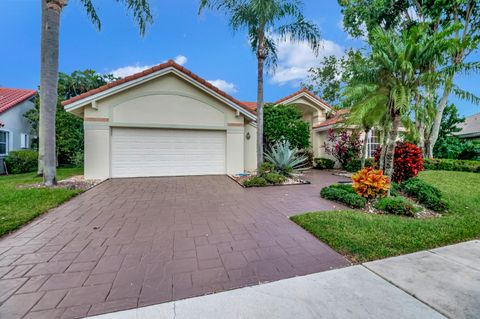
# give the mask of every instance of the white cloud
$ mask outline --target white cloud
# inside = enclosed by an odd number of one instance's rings
[[[175,57],[174,60],[177,64],[182,65],[186,64],[188,60],[187,57],[186,57],[182,55],[179,55]]]
[[[124,77],[140,72],[152,67],[154,65],[141,65],[138,63],[134,64],[136,65],[131,65],[118,68],[111,71],[109,73],[113,74],[114,76],[123,78]],[[182,65],[186,64],[188,60],[186,56],[180,55],[178,55],[173,59],[177,64]],[[166,62],[168,61],[164,61],[162,63]]]
[[[121,67],[111,71],[109,73],[113,74],[116,77],[121,77],[121,78],[140,72],[153,66],[149,65],[143,65],[135,64],[137,65],[133,65]]]
[[[234,93],[238,92],[236,85],[234,84],[221,79],[216,79],[218,80],[210,80],[206,81],[223,91],[231,94]]]
[[[333,55],[338,56],[342,56],[344,49],[338,44],[329,40],[322,40],[321,43],[318,55],[316,56],[306,41],[292,41],[288,39],[287,41],[277,42],[278,50],[278,61],[276,70],[271,79],[273,83],[281,85],[288,83],[296,84],[305,79],[308,75],[308,70],[312,67],[318,66],[323,57]]]

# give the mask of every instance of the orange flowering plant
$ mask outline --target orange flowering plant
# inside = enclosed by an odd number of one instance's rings
[[[390,187],[390,181],[388,177],[384,175],[382,170],[376,170],[370,167],[367,167],[355,173],[352,177],[353,183],[353,188],[357,194],[365,198],[370,199],[387,196],[386,195]]]

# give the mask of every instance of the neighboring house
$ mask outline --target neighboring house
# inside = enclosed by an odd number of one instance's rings
[[[465,118],[465,122],[459,124],[458,126],[462,130],[454,134],[463,139],[474,141],[480,141],[480,113],[479,113],[472,115]]]
[[[35,107],[33,99],[36,94],[36,90],[30,90],[6,88],[0,88],[0,174],[5,173],[3,160],[12,150],[28,149],[30,146],[30,138],[31,128],[27,120],[25,119],[24,114]]]
[[[256,170],[256,120],[255,103],[239,101],[173,61],[167,62],[85,93],[63,102],[65,110],[83,118],[85,131],[85,176],[90,179],[97,178],[155,176],[233,174]],[[319,124],[326,121],[326,114],[333,110],[328,104],[307,90],[303,89],[274,103],[295,105],[302,113],[304,118],[311,126],[311,143],[315,156],[322,156],[325,134],[317,130]]]

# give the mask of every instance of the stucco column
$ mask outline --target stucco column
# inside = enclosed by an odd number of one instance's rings
[[[245,168],[244,167],[244,128],[243,123],[229,123],[227,127],[226,142],[226,166],[227,174],[234,174],[243,173]]]

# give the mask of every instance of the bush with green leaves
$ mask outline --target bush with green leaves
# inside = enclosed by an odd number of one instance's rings
[[[5,164],[6,162],[7,169],[10,174],[17,174],[31,172],[37,170],[38,160],[38,152],[31,150],[19,150],[17,151],[11,151],[5,159]]]
[[[414,217],[416,213],[422,210],[421,208],[409,200],[403,197],[399,196],[388,196],[390,197],[385,197],[375,202],[374,207],[385,212],[390,214],[401,215],[405,216]]]
[[[274,185],[283,183],[286,179],[285,176],[282,175],[275,172],[271,172],[267,174],[264,177],[269,184],[273,184]]]
[[[275,171],[284,176],[290,177],[294,177],[300,175],[300,169],[305,168],[307,164],[307,158],[304,156],[300,156],[297,148],[292,147],[289,141],[285,140],[276,143],[271,146],[270,150],[266,151],[264,155],[265,160],[273,164],[275,168]]]
[[[323,188],[320,192],[320,196],[323,198],[340,202],[350,207],[355,208],[364,208],[367,202],[366,199],[356,194],[351,185],[343,185],[339,184],[337,185],[333,185]]]
[[[284,140],[289,141],[293,148],[302,149],[308,149],[310,146],[310,128],[308,123],[303,120],[303,115],[299,109],[292,105],[265,105],[264,110],[264,137],[266,142],[266,146],[275,144]]]
[[[359,159],[352,159],[345,165],[344,169],[348,172],[356,172],[360,170],[361,168],[361,160]],[[375,165],[374,159],[366,159],[365,163],[365,167],[374,167],[374,163]]]
[[[480,161],[463,160],[445,159],[430,159],[426,158],[424,161],[424,168],[428,170],[437,170],[456,171],[460,171],[473,172],[480,173]]]
[[[425,182],[418,178],[412,178],[405,181],[400,184],[400,189],[408,195],[418,200],[422,204],[426,207],[433,210],[438,212],[442,212],[448,209],[448,203],[442,198],[442,194],[440,190],[433,186]]]
[[[243,185],[246,187],[260,187],[267,186],[268,184],[267,180],[264,177],[254,176],[249,179],[244,181]]]
[[[335,162],[336,161],[326,158],[314,158],[314,168],[319,169],[330,169],[334,168]]]

